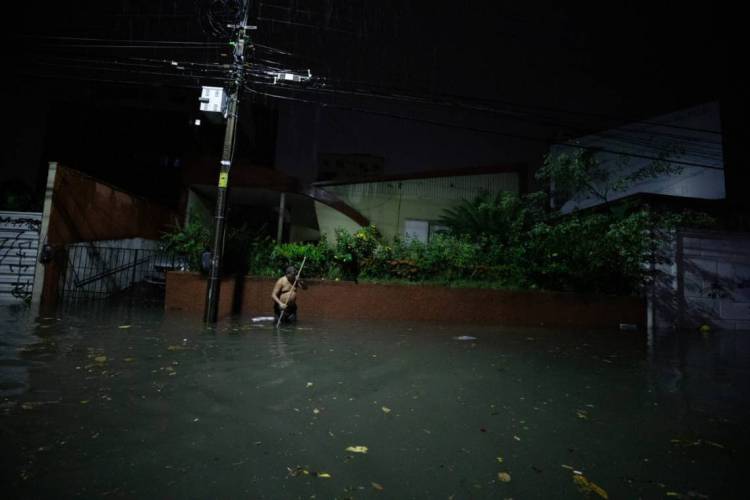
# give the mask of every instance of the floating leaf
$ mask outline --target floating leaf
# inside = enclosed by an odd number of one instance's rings
[[[117,328],[122,329],[127,329],[131,328],[131,325],[121,325]]]
[[[383,491],[384,489],[384,487],[380,484],[376,482],[371,482],[372,488],[378,491]]]
[[[505,472],[502,472],[498,473],[498,478],[501,482],[505,482],[506,483],[511,481],[511,477],[509,473]]]
[[[391,409],[385,406],[382,406],[381,409],[385,414],[387,414],[391,412]]]
[[[314,408],[313,411],[313,413],[317,415],[318,414],[320,413],[320,410],[316,408]]]
[[[602,488],[593,482],[587,479],[584,475],[580,474],[575,474],[573,478],[574,483],[578,486],[581,491],[585,493],[594,493],[606,500],[608,499],[608,495],[606,491]]]
[[[502,457],[498,457],[496,458],[498,463],[504,463],[504,459]]]
[[[345,449],[345,450],[353,453],[361,453],[365,454],[369,451],[367,446],[350,446]]]
[[[519,436],[515,435],[514,434],[513,439],[517,441],[521,441],[521,438]]]
[[[307,468],[300,466],[296,466],[293,468],[287,467],[288,472],[290,477],[296,477],[300,475],[309,475],[315,477],[328,479],[332,478],[331,474],[324,472],[319,472],[308,470]]]
[[[98,356],[94,358],[94,362],[95,361],[99,363],[103,363],[107,361],[107,357],[102,355],[103,356]]]
[[[297,466],[293,468],[287,467],[288,472],[289,476],[294,477],[296,477],[301,474],[305,474],[305,475],[309,473],[307,470],[300,466]]]
[[[725,446],[719,443],[711,441],[705,440],[702,441],[702,442],[707,445],[712,446],[723,449],[725,448]]]
[[[722,449],[726,447],[719,443],[707,440],[699,439],[693,441],[678,439],[672,439],[669,441],[673,444],[678,444],[686,447],[693,446],[697,446],[704,445],[716,447]]]
[[[131,357],[127,357],[122,360],[129,363],[135,361],[135,358]]]
[[[89,400],[82,400],[81,399],[80,404],[83,404],[84,405],[89,403]]]
[[[314,384],[311,382],[307,382],[306,387],[309,388],[313,386]]]

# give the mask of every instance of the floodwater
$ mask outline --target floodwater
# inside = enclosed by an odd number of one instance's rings
[[[570,331],[415,323],[304,321],[277,331],[271,325],[235,319],[207,328],[198,318],[167,314],[155,307],[83,307],[38,317],[25,307],[0,306],[0,494],[5,498],[205,498],[328,499],[336,498],[449,499],[512,498],[516,499],[639,498],[742,498],[750,438],[750,333],[683,333],[648,336],[638,332]]]

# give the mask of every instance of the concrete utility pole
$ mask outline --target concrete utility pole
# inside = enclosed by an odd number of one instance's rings
[[[228,180],[234,151],[240,92],[244,83],[245,76],[244,71],[245,52],[247,31],[256,27],[247,26],[248,8],[246,3],[243,23],[238,26],[230,26],[237,30],[237,37],[234,43],[234,61],[232,68],[231,92],[227,106],[227,119],[222,156],[218,181],[215,217],[215,225],[210,270],[207,285],[204,316],[204,322],[213,323],[217,321],[221,274],[221,260],[223,252],[226,228],[225,223],[225,218],[228,193]]]

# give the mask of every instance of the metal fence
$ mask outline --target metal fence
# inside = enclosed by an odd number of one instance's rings
[[[139,284],[148,284],[156,286],[163,286],[165,282],[165,271],[175,269],[186,269],[185,258],[157,249],[137,248],[100,247],[93,244],[76,244],[66,246],[67,264],[65,271],[60,277],[63,282],[59,288],[62,297],[65,301],[87,299],[104,299],[130,290]]]

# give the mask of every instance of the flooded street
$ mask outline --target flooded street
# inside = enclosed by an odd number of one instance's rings
[[[750,336],[748,332],[662,334],[649,340],[640,332],[591,332],[414,323],[306,321],[277,331],[270,323],[228,319],[209,329],[199,319],[168,314],[155,307],[85,307],[37,317],[24,307],[0,306],[0,423],[3,496],[47,498],[97,497],[158,498],[446,498],[601,498],[604,492],[611,498],[739,498],[750,441]]]

